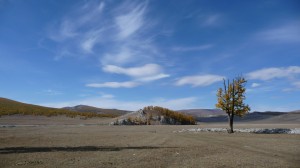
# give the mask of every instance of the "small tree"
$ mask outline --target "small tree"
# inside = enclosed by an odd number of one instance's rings
[[[244,104],[245,96],[245,90],[246,92],[245,86],[246,82],[245,78],[241,77],[237,77],[231,81],[233,82],[231,84],[229,80],[227,80],[227,85],[225,79],[223,80],[224,82],[224,90],[220,87],[217,93],[218,101],[216,105],[217,108],[221,109],[227,113],[230,128],[229,133],[233,133],[233,120],[235,115],[241,117],[243,116],[250,111],[250,109],[249,105]]]

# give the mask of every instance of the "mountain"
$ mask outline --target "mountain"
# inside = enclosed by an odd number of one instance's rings
[[[71,111],[82,112],[90,112],[100,114],[111,114],[119,116],[129,113],[130,111],[121,110],[115,109],[106,109],[100,108],[84,105],[76,105],[78,106],[69,107],[65,107],[61,109],[66,109]]]
[[[219,109],[186,109],[184,110],[179,110],[177,111],[185,114],[191,115],[198,118],[199,117],[208,117],[219,116],[223,116],[227,114],[223,111]]]
[[[84,117],[115,117],[120,116],[115,113],[109,114],[111,113],[99,114],[91,112],[87,112],[81,111],[82,112],[72,111],[67,109],[63,109],[46,107],[30,104],[28,104],[0,97],[0,116],[7,115],[21,114],[24,115],[39,115],[48,116],[65,115],[69,117],[83,116]]]
[[[270,111],[262,112],[252,112],[247,114],[243,117],[235,117],[234,121],[237,122],[250,122],[271,123],[296,123],[294,124],[300,123],[300,110],[294,110],[296,111],[286,112],[274,112]],[[191,115],[195,117],[197,121],[202,122],[228,122],[227,114],[221,110],[215,109],[190,109],[188,110],[180,110],[179,112]]]

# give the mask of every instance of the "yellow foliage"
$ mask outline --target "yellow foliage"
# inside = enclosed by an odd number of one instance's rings
[[[218,89],[217,94],[217,101],[216,107],[223,110],[224,111],[228,114],[231,115],[243,116],[244,115],[250,111],[250,107],[244,103],[245,97],[245,91],[246,91],[245,87],[246,79],[242,77],[238,77],[231,82],[227,79],[227,84],[225,80],[224,81],[224,90],[221,88]]]
[[[191,116],[177,112],[174,111],[169,109],[157,106],[147,106],[146,108],[145,106],[143,110],[147,112],[150,112],[150,115],[152,115],[152,112],[155,112],[160,113],[158,114],[174,120],[176,123],[184,125],[195,125],[196,123],[195,117]]]
[[[40,106],[22,103],[14,101],[8,99],[0,98],[0,116],[7,115],[21,114],[24,115],[39,115],[46,116],[51,117],[49,116],[66,115],[67,117],[71,117],[73,118],[77,116],[82,116],[87,118],[96,117],[112,117],[110,118],[116,117],[116,115],[106,114],[100,114],[89,112],[77,112],[64,109],[51,108]]]

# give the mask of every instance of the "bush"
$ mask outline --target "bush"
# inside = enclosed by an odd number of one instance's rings
[[[165,120],[168,124],[173,124],[190,125],[195,125],[196,123],[195,117],[191,116],[177,112],[174,111],[169,109],[157,106],[146,106],[148,107],[144,107],[143,110],[144,111],[151,116],[152,116],[152,113],[157,113],[158,116],[164,116]]]

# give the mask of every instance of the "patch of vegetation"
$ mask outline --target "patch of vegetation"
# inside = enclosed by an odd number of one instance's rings
[[[51,117],[50,116],[66,115],[67,117],[71,117],[73,118],[77,116],[81,116],[85,118],[100,117],[109,117],[113,118],[118,116],[114,114],[99,114],[92,112],[79,112],[62,109],[46,107],[35,105],[27,104],[7,99],[3,98],[0,98],[0,116],[9,115],[21,114],[24,115],[38,115]]]
[[[164,122],[168,124],[181,125],[195,125],[196,123],[196,119],[192,116],[184,114],[165,108],[157,106],[148,106],[143,108],[143,111],[147,113],[150,120],[152,120],[154,116],[156,116],[161,120],[163,116]]]
[[[136,112],[135,113],[135,117],[134,115],[123,119],[118,119],[114,122],[111,124],[116,125],[195,125],[196,121],[194,117],[189,115],[184,114],[165,108],[157,106],[148,106],[141,109]]]

